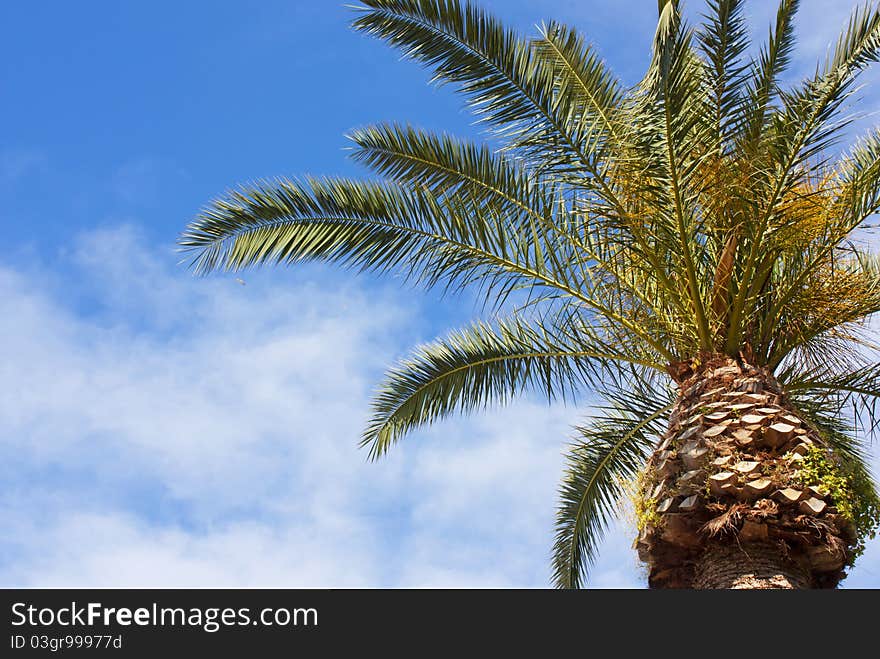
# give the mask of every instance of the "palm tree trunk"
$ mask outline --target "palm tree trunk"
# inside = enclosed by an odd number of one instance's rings
[[[741,546],[736,544],[718,545],[708,548],[696,562],[692,587],[696,589],[806,589],[811,587],[812,579],[808,568],[803,565],[799,565],[782,554],[778,545],[767,543],[748,543]]]
[[[652,588],[799,588],[834,587],[844,575],[842,570],[850,556],[855,537],[851,522],[841,516],[829,494],[799,471],[807,455],[835,460],[821,438],[792,405],[773,376],[763,369],[717,355],[705,359],[696,371],[679,372],[680,396],[670,418],[669,428],[649,462],[640,497],[640,534],[636,544],[641,559],[649,565],[649,583]]]

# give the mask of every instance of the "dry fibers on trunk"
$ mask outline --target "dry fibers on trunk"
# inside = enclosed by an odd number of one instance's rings
[[[799,416],[772,375],[765,370],[716,355],[685,379],[667,431],[649,462],[640,494],[640,532],[636,545],[641,559],[649,565],[651,588],[809,588],[837,586],[856,539],[853,523],[841,514],[830,494],[817,484],[806,482],[802,465],[817,454],[834,460],[818,433]]]

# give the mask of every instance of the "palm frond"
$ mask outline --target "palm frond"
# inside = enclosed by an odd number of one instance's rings
[[[193,255],[192,268],[202,273],[220,269],[235,270],[267,263],[288,264],[311,260],[323,260],[381,272],[395,269],[429,287],[442,283],[448,288],[459,288],[474,283],[484,286],[485,295],[503,298],[518,287],[536,287],[551,295],[584,297],[563,269],[553,273],[554,259],[544,258],[547,247],[544,228],[533,224],[517,232],[506,221],[505,217],[461,196],[441,201],[420,189],[408,190],[395,185],[342,179],[314,179],[304,182],[281,180],[244,187],[210,204],[190,226],[178,243]]]
[[[644,465],[652,445],[651,436],[663,432],[666,422],[665,416],[674,403],[667,390],[653,387],[637,378],[626,379],[618,385],[613,384],[599,393],[606,401],[597,408],[587,425],[576,428],[579,439],[569,447],[566,470],[562,481],[556,527],[556,540],[553,553],[554,583],[561,588],[578,588],[583,585],[589,569],[595,560],[598,549],[623,493],[622,482],[633,479]]]
[[[768,40],[761,50],[757,59],[751,66],[752,72],[748,88],[749,102],[742,106],[744,112],[741,121],[743,140],[751,146],[757,141],[765,127],[767,116],[773,100],[778,92],[778,83],[781,76],[788,67],[795,44],[794,20],[799,8],[800,0],[782,0],[778,6],[774,29],[770,33]]]
[[[542,222],[553,212],[559,200],[545,195],[545,186],[536,185],[522,167],[501,154],[495,153],[486,145],[480,145],[444,134],[439,135],[408,126],[384,124],[359,129],[351,132],[350,137],[356,145],[352,155],[355,160],[366,165],[381,175],[400,182],[429,188],[434,195],[453,195],[462,188],[482,201],[494,202],[516,215],[527,214]]]
[[[793,169],[815,157],[834,144],[850,122],[850,118],[838,119],[839,110],[851,94],[853,85],[859,73],[880,57],[880,7],[865,6],[855,10],[846,29],[839,38],[835,52],[824,70],[798,88],[783,95],[783,109],[777,118],[778,126],[773,149],[778,153],[777,160],[782,166],[780,170],[784,177],[790,178]]]
[[[605,143],[610,141],[616,147],[623,145],[626,126],[620,115],[625,93],[620,81],[609,71],[596,51],[586,43],[582,35],[569,27],[555,22],[551,22],[541,29],[541,38],[534,43],[537,51],[553,68],[557,108],[569,113],[566,124],[571,126],[577,141],[585,145],[584,150],[590,153],[601,154]]]
[[[821,405],[826,415],[833,416],[839,423],[843,419],[850,419],[850,424],[842,424],[842,431],[867,433],[872,436],[880,427],[880,363],[872,363],[856,370],[835,372],[826,367],[820,366],[809,371],[787,374],[786,389],[800,400],[809,398],[815,407]]]
[[[591,251],[572,228],[563,198],[555,186],[539,184],[529,172],[502,154],[494,153],[485,145],[479,145],[447,135],[438,135],[410,127],[388,124],[364,128],[354,131],[350,136],[357,146],[352,156],[387,178],[411,187],[427,188],[434,197],[453,199],[465,197],[473,201],[485,214],[490,212],[500,218],[509,232],[523,234],[542,241],[541,247],[548,258],[557,260],[554,266],[559,274],[581,268],[580,276],[589,278],[587,261],[596,259],[596,253]]]
[[[875,129],[856,144],[849,154],[841,159],[837,166],[837,177],[836,186],[839,191],[834,203],[835,209],[839,211],[841,222],[836,228],[836,235],[829,236],[835,245],[852,231],[857,228],[868,218],[880,211],[880,129]]]
[[[697,35],[700,48],[707,61],[707,83],[711,90],[711,99],[715,139],[719,151],[723,152],[727,141],[734,134],[736,117],[747,95],[745,88],[747,66],[741,59],[749,45],[748,32],[743,9],[745,0],[708,0],[709,14],[704,25]]]
[[[808,341],[800,343],[786,354],[774,371],[803,373],[812,371],[833,373],[854,372],[870,363],[870,354],[880,350],[867,335],[867,328],[862,324],[852,323],[844,326],[838,326],[814,337]]]
[[[618,367],[614,364],[636,363],[656,369],[648,349],[640,356],[633,346],[615,346],[599,335],[577,315],[565,313],[546,318],[508,317],[492,324],[479,322],[419,348],[389,372],[373,400],[373,414],[362,439],[362,446],[369,446],[372,459],[381,456],[404,435],[413,429],[455,413],[465,413],[484,408],[492,404],[502,404],[529,388],[545,394],[550,400],[569,397],[583,391],[596,382],[600,374]]]
[[[656,234],[664,233],[672,240],[665,241],[666,252],[680,261],[675,270],[684,276],[687,295],[702,350],[711,350],[713,345],[706,305],[705,280],[699,266],[709,260],[702,243],[694,238],[700,231],[700,218],[696,213],[696,198],[702,186],[701,165],[706,155],[708,102],[702,82],[702,64],[692,49],[692,30],[685,24],[675,3],[668,3],[664,8],[656,31],[652,61],[642,86],[644,95],[638,116],[644,123],[646,132],[654,132],[656,144],[646,143],[645,148],[653,163],[648,171],[659,197],[656,209]]]
[[[845,29],[841,34],[838,39],[832,60],[827,68],[830,71],[843,69],[842,75],[850,75],[855,70],[860,70],[872,63],[877,61],[877,54],[880,47],[880,9],[873,3],[867,2],[854,10]]]
[[[554,72],[536,52],[531,43],[503,26],[499,21],[471,3],[458,0],[363,0],[364,6],[353,24],[355,29],[376,36],[401,49],[405,55],[435,69],[435,81],[453,83],[468,99],[469,107],[485,122],[492,124],[500,134],[513,142],[529,148],[533,155],[551,166],[561,163],[570,168],[576,162],[581,169],[590,168],[592,158],[570,129],[566,119],[574,114],[567,108],[559,108],[554,88]]]

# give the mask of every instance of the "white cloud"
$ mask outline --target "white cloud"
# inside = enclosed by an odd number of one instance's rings
[[[33,553],[25,562],[13,563],[4,570],[4,582],[29,586],[78,587],[196,587],[217,586],[240,587],[324,587],[335,584],[359,587],[372,585],[375,579],[374,553],[369,551],[369,533],[361,529],[343,528],[334,530],[332,522],[317,529],[307,524],[273,528],[265,524],[241,522],[198,533],[170,525],[148,525],[124,513],[82,513],[71,511],[47,528],[17,527],[19,531],[35,534],[33,541],[40,546],[28,548]]]
[[[400,349],[401,337],[414,335],[418,309],[404,307],[404,295],[340,277],[322,285],[293,280],[281,272],[249,277],[244,287],[231,278],[195,280],[174,265],[175,255],[146,249],[137,230],[123,227],[85,234],[52,269],[66,275],[49,275],[37,265],[26,271],[0,267],[0,381],[7,394],[0,398],[0,429],[4,458],[0,520],[10,532],[0,555],[0,583],[7,585],[272,585],[305,586],[547,585],[556,486],[567,427],[577,412],[526,401],[506,410],[445,423],[411,437],[385,460],[370,465],[356,446],[374,379]]]
[[[0,185],[11,185],[18,182],[25,177],[45,170],[48,165],[48,158],[42,150],[32,148],[0,149]]]

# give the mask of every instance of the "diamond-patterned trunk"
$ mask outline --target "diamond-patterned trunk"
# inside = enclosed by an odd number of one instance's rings
[[[856,537],[852,524],[840,515],[829,495],[820,489],[804,485],[798,472],[799,463],[814,447],[825,448],[819,435],[799,416],[772,375],[762,369],[717,356],[704,363],[696,374],[684,381],[666,433],[649,462],[641,496],[650,514],[636,542],[640,558],[649,565],[651,588],[801,588],[834,587],[844,575],[842,571]]]

